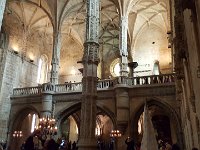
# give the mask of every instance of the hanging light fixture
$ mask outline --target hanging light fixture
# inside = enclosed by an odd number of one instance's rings
[[[18,138],[22,137],[23,136],[22,131],[14,131],[13,135],[14,139],[15,137]]]
[[[110,134],[110,138],[111,137],[117,138],[122,136],[121,132],[118,130],[112,130]]]
[[[38,126],[35,127],[35,131],[40,133],[42,137],[47,138],[47,136],[51,136],[50,137],[57,135],[57,129],[56,122],[54,118],[44,117],[39,119],[39,123]]]

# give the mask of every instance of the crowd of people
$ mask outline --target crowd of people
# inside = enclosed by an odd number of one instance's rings
[[[65,139],[58,138],[56,142],[53,138],[48,138],[44,140],[43,139],[41,136],[36,133],[32,134],[32,136],[31,134],[23,144],[22,143],[21,150],[78,150],[77,144],[74,140],[74,142],[68,141]],[[97,144],[98,150],[115,150],[115,139],[111,137],[110,141],[105,141],[101,139],[99,139],[97,140]],[[161,140],[158,140],[158,150],[181,150],[181,149],[178,144],[170,144],[170,142],[165,142]],[[127,150],[141,150],[141,143],[136,143],[133,138],[129,137],[125,140],[125,144],[127,145]],[[192,148],[192,150],[199,150],[196,148]]]
[[[44,139],[39,135],[37,134],[33,134],[31,135],[30,135],[27,139],[21,146],[21,150],[75,150],[79,149],[77,148],[77,144],[74,140],[74,142],[68,141],[67,140],[63,138],[64,139],[59,138],[56,140],[52,139],[54,138],[48,137]]]
[[[163,142],[162,140],[158,140],[158,150],[181,150],[181,149],[178,144],[171,144],[168,142]],[[135,143],[133,139],[133,138],[128,137],[125,141],[125,142],[127,145],[127,150],[141,150],[141,143]],[[198,148],[192,148],[192,150],[198,150]]]

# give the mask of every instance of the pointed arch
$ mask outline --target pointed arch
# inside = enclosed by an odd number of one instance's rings
[[[167,103],[162,101],[161,99],[152,97],[154,98],[148,98],[147,100],[147,104],[149,107],[152,106],[156,106],[162,109],[167,116],[171,119],[174,124],[176,124],[176,130],[177,141],[182,150],[183,146],[184,148],[183,143],[183,136],[181,125],[181,121],[180,116],[179,116],[177,111],[171,106]],[[138,126],[137,126],[139,118],[142,113],[144,109],[144,103],[143,103],[136,112],[131,118],[131,122],[130,126],[134,128],[130,128],[131,135],[137,139],[138,135]]]

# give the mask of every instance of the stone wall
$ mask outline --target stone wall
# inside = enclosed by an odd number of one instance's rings
[[[8,117],[9,119],[10,109],[10,96],[12,93],[13,88],[29,86],[34,86],[36,85],[37,71],[37,66],[27,61],[23,58],[17,54],[14,53],[8,50],[6,56],[5,61],[6,59],[5,63],[1,64],[1,68],[5,69],[1,71],[5,72],[4,73],[2,77],[2,82],[0,92],[0,140],[5,140],[7,135]]]
[[[183,14],[184,14],[185,31],[186,33],[188,49],[188,53],[186,54],[186,58],[185,62],[186,62],[185,66],[188,70],[185,70],[185,90],[186,112],[186,116],[184,110],[182,113],[182,118],[186,118],[183,122],[184,131],[185,133],[186,147],[190,149],[193,147],[195,147],[199,148],[200,134],[199,118],[200,114],[199,108],[200,104],[198,100],[199,100],[200,96],[199,89],[200,80],[197,76],[197,71],[199,64],[199,52],[198,42],[199,42],[197,38],[198,37],[197,32],[198,29],[194,27],[197,22],[195,22],[195,16],[190,9],[185,9]]]

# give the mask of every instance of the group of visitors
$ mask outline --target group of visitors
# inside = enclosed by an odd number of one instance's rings
[[[29,136],[25,142],[25,143],[22,144],[21,149],[22,150],[79,150],[75,141],[73,143],[64,139],[58,138],[56,142],[53,138],[48,137],[47,139],[43,140],[44,139],[37,134],[38,133],[33,133],[33,134]],[[100,139],[97,140],[97,145],[99,150],[115,150],[115,142],[114,138],[111,138],[109,142],[104,141]],[[170,142],[163,142],[162,140],[158,140],[158,150],[181,150],[179,146],[176,144],[171,145]],[[127,145],[127,150],[140,150],[141,144],[135,143],[133,138],[129,137],[125,140],[125,144]],[[197,148],[193,148],[192,150],[198,150]],[[0,148],[0,150],[4,150],[2,149]]]
[[[165,142],[161,140],[158,140],[158,149],[161,150],[180,150],[180,147],[176,144],[171,145],[170,142]]]
[[[33,133],[35,134],[30,135],[25,142],[25,143],[22,144],[21,149],[22,150],[78,150],[77,145],[75,141],[73,143],[70,141],[68,141],[64,139],[58,138],[56,142],[53,138],[49,137],[48,136],[45,140],[41,137],[40,136],[40,135]]]
[[[158,140],[158,150],[181,150],[180,147],[176,144],[171,145],[169,142],[163,142],[162,140]],[[133,139],[133,138],[128,137],[125,141],[125,142],[127,145],[127,150],[141,150],[140,147],[141,149],[141,144],[139,143],[136,144]],[[193,149],[191,150],[199,150],[195,148]]]
[[[114,138],[113,140],[112,137],[110,141],[106,141],[99,139],[97,141],[98,150],[114,150]]]

